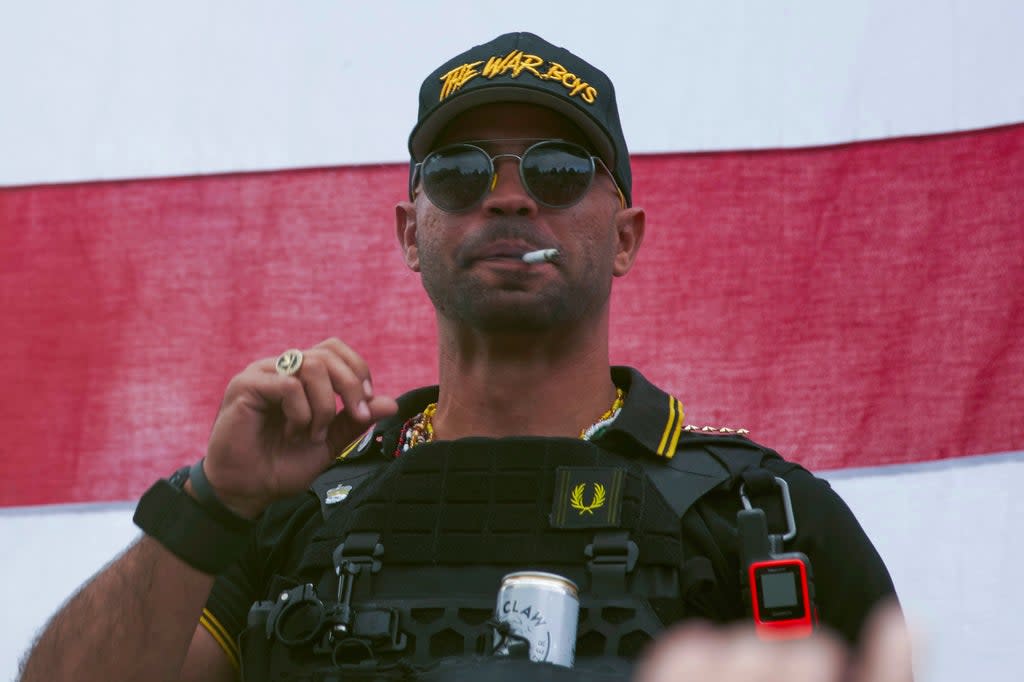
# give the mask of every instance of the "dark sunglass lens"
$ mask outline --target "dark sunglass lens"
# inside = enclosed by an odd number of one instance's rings
[[[440,149],[427,156],[422,165],[422,181],[423,189],[430,201],[443,210],[456,212],[467,209],[476,204],[486,192],[491,179],[489,159],[482,150],[473,147],[461,145]]]
[[[579,201],[588,190],[594,175],[594,166],[589,154],[583,149],[574,145],[554,142],[538,144],[528,150],[522,160],[521,170],[524,182],[536,199],[551,207],[567,207]]]

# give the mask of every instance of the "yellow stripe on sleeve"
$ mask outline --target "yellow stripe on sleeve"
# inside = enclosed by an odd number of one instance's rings
[[[217,619],[208,609],[204,608],[200,619],[200,623],[213,637],[224,651],[233,667],[237,670],[241,670],[238,659],[238,651],[234,641],[223,626]]]

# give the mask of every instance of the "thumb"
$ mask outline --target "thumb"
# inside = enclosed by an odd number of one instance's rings
[[[370,413],[370,420],[359,419],[348,410],[343,410],[336,415],[328,429],[327,443],[333,458],[366,435],[376,422],[394,415],[398,413],[398,406],[395,400],[386,396],[374,396],[366,402]]]

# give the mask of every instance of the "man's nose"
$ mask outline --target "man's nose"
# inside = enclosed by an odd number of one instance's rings
[[[538,204],[526,190],[522,183],[518,169],[519,160],[515,158],[499,158],[494,161],[495,171],[495,176],[492,181],[492,187],[485,197],[482,203],[484,210],[494,215],[508,215],[531,216],[536,214],[539,208]]]

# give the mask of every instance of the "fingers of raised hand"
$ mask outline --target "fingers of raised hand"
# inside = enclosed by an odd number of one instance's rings
[[[338,339],[332,338],[321,343],[311,352],[323,359],[334,393],[340,396],[346,412],[356,421],[367,423],[371,418],[371,413],[367,403],[374,396],[369,369],[362,357]]]
[[[265,374],[273,376],[273,380],[281,387],[281,407],[287,419],[286,432],[290,436],[307,429],[314,442],[323,442],[327,437],[329,428],[338,413],[336,397],[340,397],[346,417],[364,426],[373,420],[373,412],[369,406],[374,396],[369,370],[361,356],[337,338],[330,338],[303,352],[301,364],[296,371],[286,374],[278,370],[278,358],[258,362]],[[304,396],[305,406],[298,404],[299,396]],[[295,391],[295,387],[301,387],[301,394]]]
[[[762,680],[786,680],[790,682],[823,682],[841,679],[845,657],[843,650],[837,641],[827,636],[816,636],[810,639],[791,642],[767,642],[759,640],[750,628],[713,629],[709,626],[694,626],[690,625],[670,633],[654,645],[653,649],[640,666],[636,679],[640,682],[668,682],[672,680],[715,680],[719,682],[756,682]]]
[[[854,673],[851,678],[855,682],[913,682],[913,655],[912,638],[899,606],[894,600],[877,606],[869,617],[862,640],[860,656],[854,662]]]
[[[342,412],[336,416],[329,429],[328,442],[332,452],[340,452],[343,448],[351,443],[355,435],[364,431],[364,426],[359,423],[353,424],[346,413]],[[371,414],[370,422],[374,423],[397,413],[399,408],[396,401],[389,397],[377,395],[366,401]]]
[[[278,425],[288,433],[300,428],[308,427],[312,418],[312,413],[303,383],[292,376],[278,374],[274,368],[274,359],[266,359],[254,363],[232,379],[227,388],[222,407],[222,412],[218,419],[228,418],[233,424],[236,418],[229,415],[243,415],[247,412],[261,415],[272,420],[275,412],[279,411],[283,416],[283,423]]]
[[[310,352],[304,361],[299,379],[301,383],[309,408],[310,419],[309,424],[309,432],[314,442],[322,442],[326,439],[327,429],[336,412],[336,401],[329,370],[326,363],[319,357]]]

